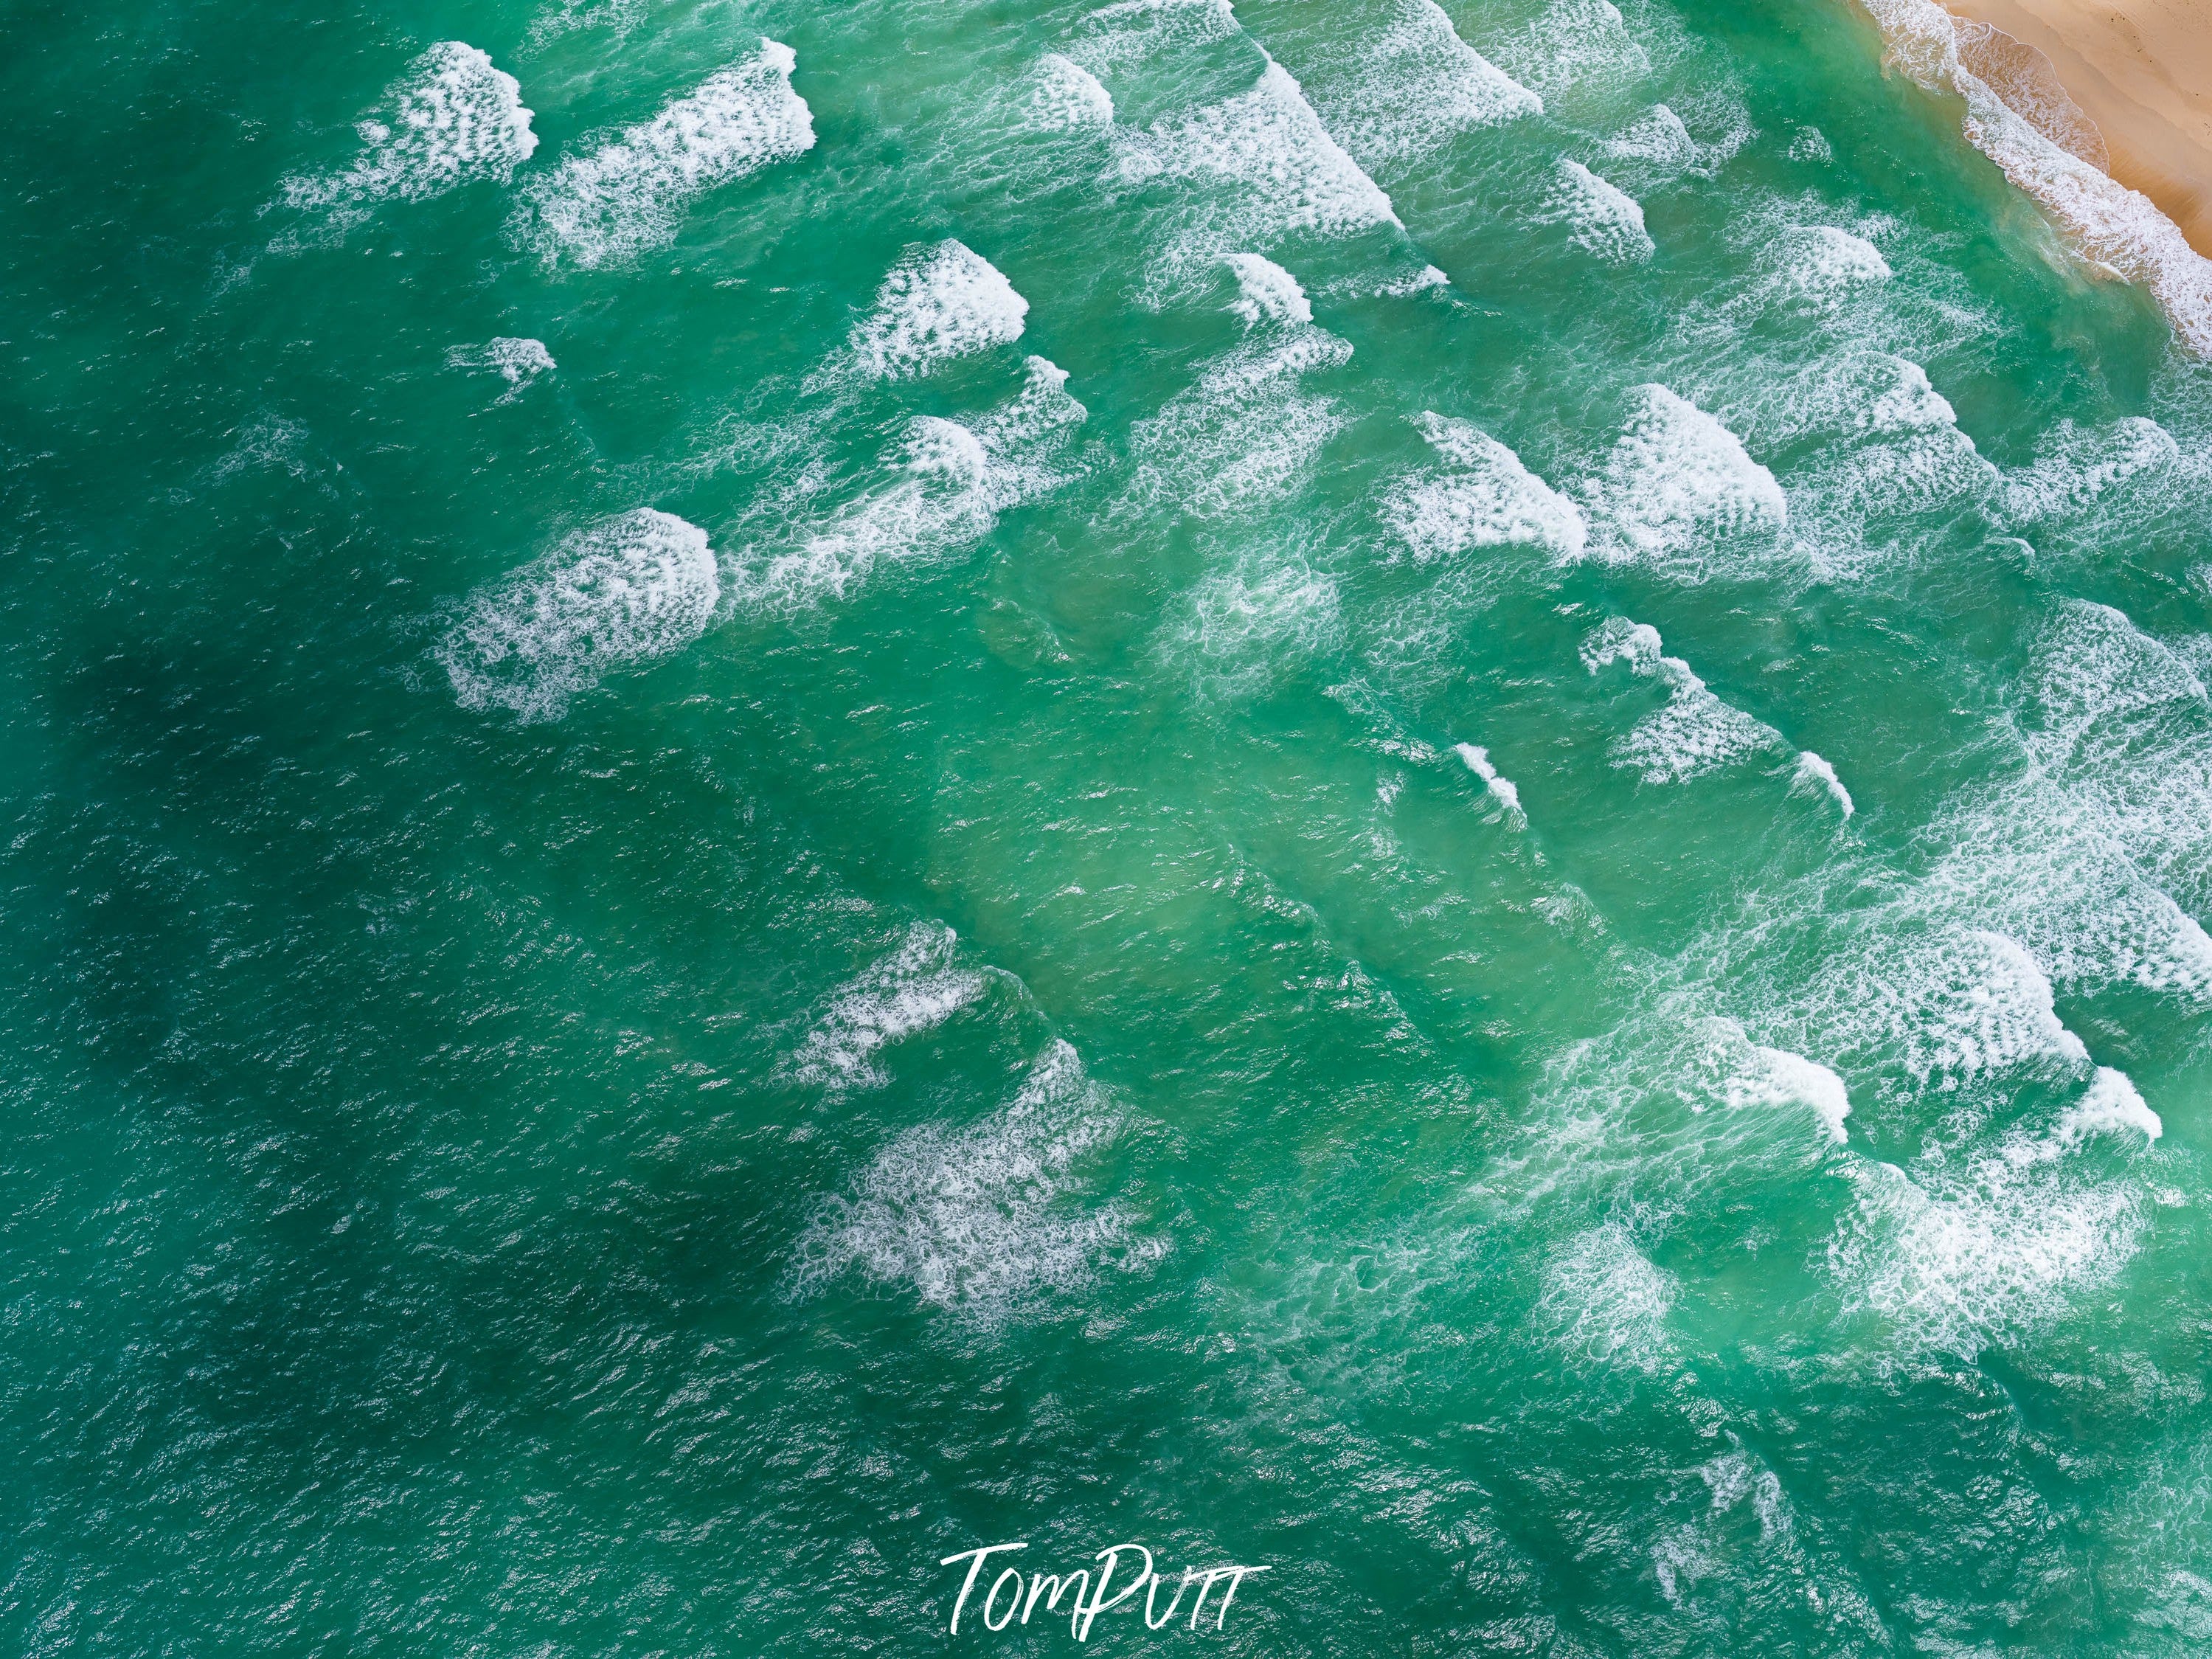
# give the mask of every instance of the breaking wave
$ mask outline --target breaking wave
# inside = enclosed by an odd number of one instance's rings
[[[517,231],[550,264],[563,260],[586,270],[620,263],[674,240],[686,210],[698,197],[769,165],[805,154],[816,142],[810,110],[790,84],[795,56],[788,46],[765,40],[756,57],[718,72],[646,123],[628,129],[587,152],[567,155],[552,173],[533,179],[525,188]]]
[[[526,722],[558,719],[574,697],[615,668],[648,662],[681,650],[707,631],[722,592],[718,566],[703,531],[672,514],[642,507],[578,532],[540,559],[475,594],[435,652],[464,708],[504,708]]]
[[[1002,1322],[1044,1294],[1077,1291],[1104,1265],[1139,1271],[1165,1254],[1166,1241],[1138,1235],[1135,1217],[1120,1203],[1084,1202],[1085,1166],[1125,1132],[1124,1120],[1066,1042],[1054,1040],[1037,1058],[1010,1103],[972,1127],[927,1123],[898,1134],[860,1172],[848,1190],[827,1201],[798,1245],[790,1282],[796,1294],[809,1295],[848,1272],[903,1290],[922,1303],[986,1326]]]
[[[1582,660],[1593,675],[1615,661],[1626,662],[1634,676],[1655,680],[1666,690],[1668,703],[1614,742],[1608,751],[1615,765],[1636,770],[1646,784],[1675,784],[1729,767],[1760,752],[1782,748],[1783,738],[1775,729],[1723,702],[1681,659],[1662,655],[1661,637],[1654,628],[1614,617],[1585,640],[1581,648]]]
[[[480,50],[458,40],[434,45],[413,63],[406,77],[390,88],[390,109],[360,125],[365,150],[349,169],[323,177],[288,179],[283,189],[287,204],[304,210],[357,210],[380,199],[424,200],[472,181],[507,182],[538,147],[532,112],[521,105],[520,84]]]
[[[923,374],[944,362],[1018,340],[1023,331],[1029,304],[995,267],[955,239],[933,246],[911,248],[884,276],[870,313],[854,326],[848,350],[862,372],[876,378],[901,379]]]

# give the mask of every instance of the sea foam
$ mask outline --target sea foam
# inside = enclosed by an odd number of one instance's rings
[[[2155,420],[2130,416],[2102,428],[2080,427],[2063,420],[2045,438],[2034,463],[2008,476],[2000,504],[2004,517],[2015,526],[2028,526],[2089,509],[2111,491],[2140,477],[2154,477],[2175,466],[2181,458],[2178,442]]]
[[[1527,822],[1516,784],[1500,775],[1485,747],[1468,743],[1454,744],[1454,751],[1470,772],[1483,782],[1487,795],[1498,803],[1510,822],[1519,827],[1525,827]]]
[[[1790,793],[1794,795],[1825,795],[1838,808],[1844,820],[1852,817],[1856,807],[1848,789],[1842,784],[1832,763],[1811,750],[1799,752],[1792,776]]]
[[[1802,125],[1796,129],[1785,149],[1788,159],[1799,163],[1822,166],[1832,165],[1835,155],[1831,143],[1819,128],[1809,125]]]
[[[1085,15],[1067,54],[1090,70],[1107,69],[1133,60],[1148,61],[1241,33],[1241,27],[1230,0],[1117,0]]]
[[[1184,619],[1170,632],[1170,641],[1188,662],[1202,690],[1213,696],[1231,697],[1249,694],[1268,684],[1278,672],[1333,649],[1341,634],[1340,600],[1336,580],[1296,555],[1249,556],[1230,568],[1209,574],[1191,591]]]
[[[1620,88],[1650,74],[1650,58],[1628,28],[1620,11],[1608,0],[1553,0],[1522,35],[1500,49],[1499,60],[1517,82],[1549,99],[1577,88]]]
[[[1921,514],[1972,507],[1992,495],[2000,476],[1956,424],[1953,410],[1916,362],[1861,348],[1847,348],[1795,371],[1760,376],[1725,412],[1753,442],[1791,454],[1782,467],[1792,524],[1833,572],[1843,574],[1869,558],[1869,538],[1888,526],[1908,538]]]
[[[884,277],[869,314],[854,327],[847,349],[863,373],[877,378],[902,379],[923,374],[945,361],[1018,340],[1024,330],[1029,304],[995,267],[955,239],[910,248]]]
[[[1642,207],[1625,192],[1570,157],[1558,161],[1545,204],[1535,217],[1539,222],[1563,222],[1571,228],[1570,240],[1597,258],[1615,264],[1631,264],[1651,258],[1656,246],[1645,227]]]
[[[1353,355],[1350,343],[1312,325],[1292,321],[1255,330],[1251,342],[1209,366],[1195,384],[1132,428],[1131,442],[1138,464],[1131,499],[1153,505],[1171,504],[1200,517],[1215,517],[1279,497],[1297,487],[1345,422],[1334,398],[1303,391],[1303,376],[1340,367]]]
[[[1673,1352],[1667,1322],[1679,1292],[1678,1281],[1638,1251],[1632,1236],[1621,1223],[1611,1222],[1575,1236],[1555,1252],[1545,1270],[1535,1317],[1561,1349],[1581,1361],[1603,1365],[1623,1365],[1650,1373],[1662,1368]]]
[[[957,936],[951,928],[932,922],[917,922],[891,951],[834,992],[811,1024],[801,1047],[786,1060],[782,1073],[792,1081],[836,1093],[882,1087],[889,1079],[877,1059],[883,1049],[943,1024],[984,997],[991,986],[988,974],[959,964]]]
[[[507,384],[508,391],[497,401],[503,404],[514,400],[538,375],[553,370],[557,366],[543,342],[529,337],[498,337],[481,347],[455,346],[448,349],[446,360],[448,368],[497,373]]]
[[[1875,245],[1847,231],[1825,224],[1785,228],[1772,238],[1761,255],[1757,295],[1764,306],[1800,316],[1825,317],[1836,313],[1852,296],[1890,282],[1893,271]]]
[[[1614,617],[1585,639],[1579,654],[1593,675],[1609,664],[1624,660],[1636,676],[1654,679],[1665,688],[1668,702],[1614,742],[1608,750],[1615,765],[1637,770],[1647,784],[1676,783],[1719,770],[1759,752],[1783,745],[1779,732],[1721,700],[1681,659],[1662,655],[1660,634],[1651,627]]]
[[[1950,1095],[2028,1066],[2063,1076],[2079,1073],[2089,1063],[2086,1047],[2057,1017],[2050,979],[2018,941],[1988,928],[1951,926],[1905,929],[1838,956],[1806,987],[1806,1014],[1829,1046],[1856,1054],[1864,1064],[1898,1066],[1917,1088]]]
[[[674,240],[686,210],[701,194],[810,150],[816,141],[810,109],[790,85],[796,57],[789,47],[765,39],[757,56],[719,71],[647,122],[624,131],[586,153],[568,155],[553,172],[529,181],[514,228],[518,237],[533,244],[549,264],[563,260],[586,270],[619,263]]]
[[[389,91],[389,111],[360,125],[366,149],[349,169],[328,176],[287,179],[283,187],[287,204],[307,210],[359,210],[378,199],[423,200],[471,181],[506,182],[537,148],[530,110],[521,106],[517,79],[495,67],[485,53],[461,41],[445,41],[431,47]]]
[[[2124,1181],[2081,1182],[2061,1163],[2007,1158],[2000,1154],[1975,1160],[1960,1176],[1928,1170],[1917,1178],[1889,1164],[1867,1163],[1849,1167],[1857,1184],[1857,1205],[1827,1248],[1826,1268],[1838,1283],[1847,1314],[1869,1313],[1888,1321],[1899,1337],[1971,1358],[1986,1346],[2065,1315],[2075,1297],[2109,1284],[2136,1251],[2148,1209],[2138,1189]]]
[[[908,563],[950,553],[988,535],[1002,512],[1042,497],[1063,482],[1049,459],[1087,416],[1084,406],[1064,390],[1067,374],[1044,358],[1028,358],[1024,390],[996,409],[963,422],[936,416],[919,416],[908,426],[891,466],[892,481],[852,501],[826,523],[799,534],[794,544],[747,561],[735,585],[739,604],[750,609],[791,611],[845,598],[885,563]]]
[[[1632,389],[1627,398],[1628,422],[1599,471],[1577,486],[1592,524],[1591,554],[1607,562],[1648,562],[1667,574],[1702,575],[1706,561],[1699,556],[1713,540],[1774,535],[1788,523],[1784,494],[1771,472],[1751,459],[1738,439],[1713,417],[1661,385],[1650,384]]]
[[[973,1126],[928,1123],[900,1133],[878,1152],[849,1188],[824,1204],[799,1244],[790,1281],[794,1292],[809,1295],[851,1270],[876,1283],[901,1287],[923,1303],[985,1326],[1000,1323],[1046,1292],[1079,1290],[1105,1264],[1139,1270],[1165,1254],[1165,1241],[1137,1236],[1130,1212],[1115,1202],[1083,1206],[1084,1165],[1124,1133],[1124,1120],[1103,1091],[1088,1079],[1073,1047],[1055,1040],[1039,1055],[1010,1104]]]
[[[1658,104],[1603,143],[1606,154],[1614,159],[1641,163],[1662,176],[1680,173],[1697,164],[1700,149],[1680,116],[1668,105]]]
[[[1961,61],[1958,22],[1934,0],[1860,0],[1888,41],[1889,59],[1929,90],[1954,94],[1966,101],[1965,136],[2057,221],[2082,258],[2148,288],[2187,349],[2199,356],[2212,356],[2212,266],[2148,198],[2119,184],[2091,163],[2053,142],[2034,122],[2008,106],[1993,86]]]
[[[1387,196],[1323,128],[1294,77],[1271,59],[1254,86],[1241,94],[1134,132],[1116,131],[1120,176],[1131,185],[1166,179],[1214,187],[1210,206],[1212,233],[1232,245],[1267,245],[1286,234],[1304,231],[1329,236],[1399,222]]]
[[[2110,173],[2110,155],[2102,131],[2068,94],[2047,57],[1992,25],[1979,20],[1957,17],[1953,23],[1960,65],[1983,81],[2008,106],[2056,145],[2100,171]]]
[[[1032,120],[1039,128],[1048,131],[1070,131],[1087,127],[1111,125],[1115,112],[1111,96],[1095,75],[1083,66],[1058,53],[1045,54],[1033,73],[1029,106]]]
[[[1580,509],[1528,469],[1510,448],[1466,422],[1424,411],[1417,422],[1444,466],[1397,480],[1384,496],[1382,518],[1419,562],[1426,562],[1492,546],[1522,544],[1546,550],[1558,561],[1573,561],[1584,552],[1588,532]]]
[[[1329,131],[1368,168],[1404,162],[1437,149],[1463,132],[1542,113],[1543,101],[1466,44],[1436,0],[1391,0],[1381,30],[1319,53],[1309,76],[1317,112]]]
[[[1265,257],[1250,253],[1232,253],[1224,257],[1238,283],[1238,295],[1230,307],[1251,327],[1267,322],[1281,324],[1310,324],[1314,319],[1310,302],[1302,285],[1289,271]]]
[[[678,651],[706,632],[721,593],[718,565],[703,531],[672,514],[642,507],[579,531],[544,556],[474,595],[435,652],[463,708],[504,708],[526,721],[558,719],[574,697],[613,668],[647,662]]]

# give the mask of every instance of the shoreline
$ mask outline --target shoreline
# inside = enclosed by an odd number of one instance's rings
[[[2077,255],[2095,270],[2143,285],[2164,313],[2185,352],[2212,361],[2212,264],[2150,197],[2115,179],[2092,159],[2104,138],[2084,130],[2083,110],[2057,81],[2055,67],[2039,67],[2018,41],[1994,39],[1990,25],[1954,15],[1934,0],[1857,0],[1884,36],[1887,64],[1930,92],[1958,97],[1965,104],[1962,134],[2056,222]],[[2077,17],[2087,11],[2079,0],[2066,0]],[[2057,10],[2060,0],[2026,0]]]
[[[1960,29],[1962,61],[1991,83],[2006,102],[2062,145],[2150,199],[2201,254],[2212,255],[2212,10],[2179,0],[1944,0],[1954,17],[1997,34],[1978,52],[1967,28]],[[2077,148],[2062,136],[2070,110],[2089,123],[2098,154]],[[2051,104],[2049,126],[2036,105],[2039,94]]]

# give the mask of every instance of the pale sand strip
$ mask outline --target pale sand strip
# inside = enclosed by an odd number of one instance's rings
[[[2100,131],[2110,154],[2108,170],[2118,180],[2150,197],[2202,253],[2212,254],[2212,4],[2197,0],[1946,0],[1954,14],[1993,26],[2039,54],[2075,102]]]
[[[2018,48],[1991,35],[1985,20],[1960,21],[1931,0],[1858,0],[1883,32],[1891,64],[1933,92],[1954,94],[1965,101],[1964,135],[2052,216],[2085,260],[2148,288],[2188,350],[2212,358],[2212,266],[2148,195],[2120,183],[2098,166],[2100,145],[2108,146],[2116,168],[2141,140],[2115,113],[2112,133],[2084,116],[2095,114],[2094,90],[2086,74],[2077,88]],[[2212,64],[2212,19],[2192,24],[2188,14],[2207,16],[2212,0],[1961,0],[1961,6],[2028,8],[2087,21],[2154,50],[2130,14],[2172,15],[2173,50],[2192,42],[2192,53],[2129,82],[2130,93],[2144,94],[2151,83],[2174,88],[2178,111],[2198,107],[2179,95],[2180,86],[2212,84],[2202,72]],[[2153,144],[2153,157],[2166,173],[2181,172],[2191,139],[2178,128]],[[2084,25],[2066,37],[2075,51],[2098,31]],[[2191,175],[2201,185],[2212,180],[2212,165]]]

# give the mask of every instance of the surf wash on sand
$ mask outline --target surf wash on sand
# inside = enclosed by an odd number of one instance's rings
[[[2212,359],[2212,263],[2191,246],[2180,228],[2147,196],[2119,183],[2093,161],[2065,147],[2018,109],[1961,59],[1959,21],[1934,0],[1858,0],[1882,31],[1891,62],[1923,88],[1958,95],[1967,106],[1962,126],[1966,137],[2055,221],[2069,243],[2094,270],[2146,286],[2191,353]]]
[[[1244,1578],[1272,1570],[1265,1565],[1231,1565],[1184,1569],[1164,1611],[1156,1613],[1154,1600],[1164,1580],[1155,1569],[1152,1551],[1140,1544],[1121,1543],[1098,1551],[1096,1587],[1088,1568],[1061,1576],[1036,1571],[1024,1589],[1024,1574],[1011,1565],[1000,1571],[980,1605],[981,1621],[988,1631],[1001,1632],[1017,1620],[1025,1627],[1042,1601],[1048,1613],[1057,1613],[1063,1593],[1069,1597],[1070,1633],[1077,1642],[1087,1641],[1095,1618],[1144,1592],[1143,1614],[1147,1630],[1159,1631],[1175,1620],[1183,1595],[1195,1582],[1199,1591],[1191,1608],[1188,1630],[1197,1631],[1209,1596],[1217,1584],[1224,1586],[1214,1608],[1214,1629],[1222,1630],[1237,1589]],[[962,1614],[988,1559],[995,1555],[1029,1548],[1025,1540],[979,1547],[942,1559],[941,1567],[969,1562],[953,1610],[948,1633],[957,1635]],[[1140,1554],[1143,1564],[1120,1589],[1108,1593],[1123,1555]],[[1000,1591],[1007,1593],[1005,1608],[999,1610]]]

